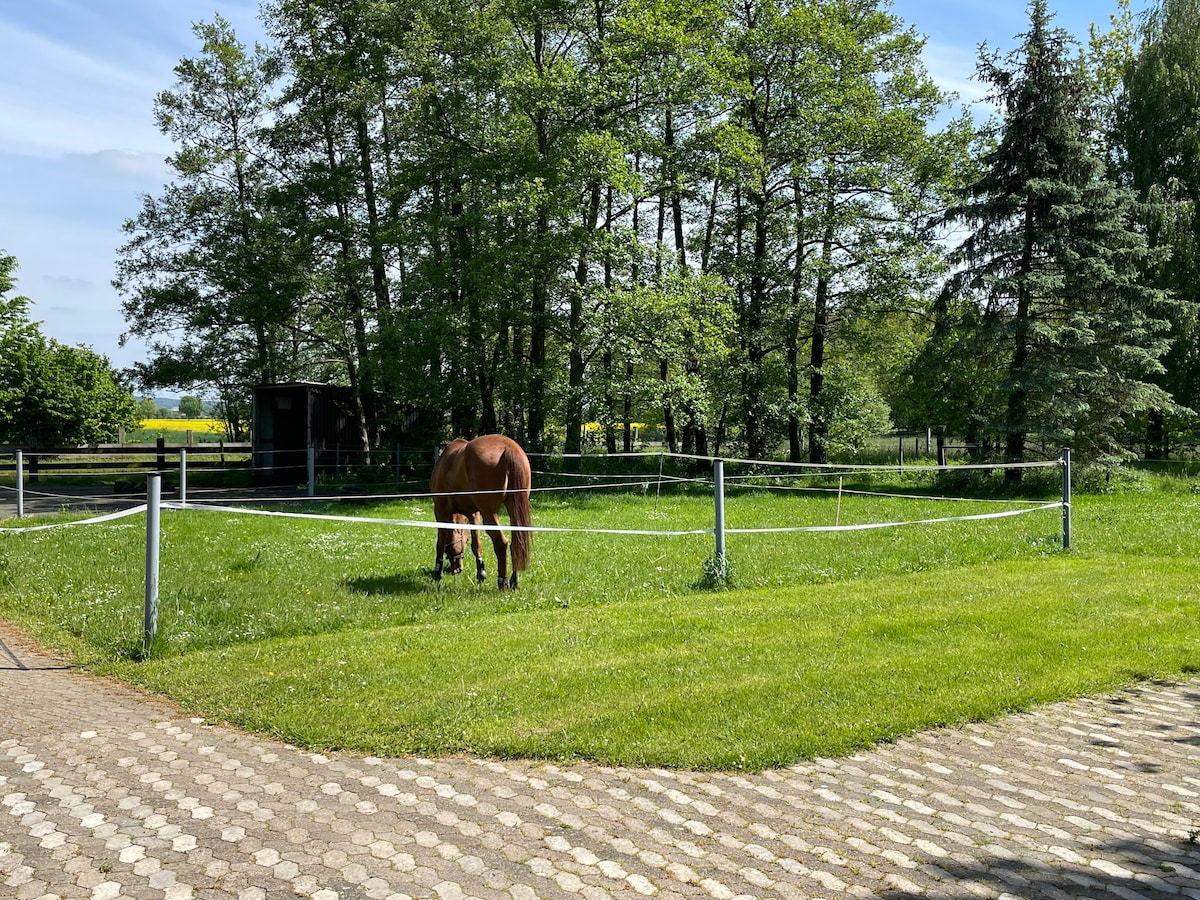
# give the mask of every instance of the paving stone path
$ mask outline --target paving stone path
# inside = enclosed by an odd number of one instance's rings
[[[869,897],[993,898],[1200,897],[1200,682],[1146,685],[1116,696],[1058,705],[993,724],[929,732],[856,756],[756,774],[703,773],[476,759],[382,759],[310,752],[183,716],[171,706],[109,681],[74,671],[0,627],[0,899],[237,898],[243,900],[400,898],[814,898]]]

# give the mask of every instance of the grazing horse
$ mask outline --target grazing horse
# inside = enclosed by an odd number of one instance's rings
[[[510,578],[507,569],[509,544],[499,527],[499,508],[505,506],[511,526],[528,527],[531,521],[529,499],[531,480],[530,466],[525,453],[516,442],[502,435],[483,435],[469,442],[460,438],[446,445],[434,466],[430,483],[436,521],[452,525],[477,524],[481,519],[491,538],[497,562],[499,588],[518,587],[518,573],[527,568],[531,538],[529,531],[513,530],[511,544],[512,572]],[[437,555],[432,579],[440,581],[443,571],[443,556],[448,556],[451,575],[461,572],[465,546],[461,528],[438,528]],[[478,581],[483,582],[487,576],[480,549],[479,530],[471,530],[471,547],[475,557]]]

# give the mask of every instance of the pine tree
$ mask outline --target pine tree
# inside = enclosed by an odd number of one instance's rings
[[[1116,435],[1128,416],[1165,402],[1165,394],[1147,380],[1162,368],[1165,295],[1140,281],[1151,254],[1136,226],[1134,196],[1106,177],[1105,166],[1095,153],[1087,78],[1070,55],[1072,41],[1064,30],[1052,27],[1045,0],[1030,3],[1030,27],[1020,47],[1005,59],[984,51],[979,68],[979,78],[991,85],[1001,116],[993,149],[984,156],[981,175],[965,192],[964,201],[949,213],[949,220],[967,225],[971,233],[953,255],[958,268],[950,289],[978,305],[977,325],[1005,350],[995,379],[1005,408],[992,411],[991,431],[1002,441],[1005,463],[1025,462],[1031,438],[1070,445],[1091,457],[1114,451]],[[1022,469],[1009,469],[1005,478],[1020,481]]]

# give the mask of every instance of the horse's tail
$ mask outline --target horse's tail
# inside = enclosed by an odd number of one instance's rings
[[[529,499],[531,484],[531,475],[529,463],[523,452],[518,449],[510,449],[505,452],[505,461],[507,481],[507,489],[505,502],[511,525],[523,527],[531,526],[531,512]],[[510,546],[514,573],[527,569],[532,539],[532,532],[520,530],[512,532]]]

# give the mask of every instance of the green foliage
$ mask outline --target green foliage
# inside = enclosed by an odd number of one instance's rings
[[[1023,461],[1030,434],[1072,447],[1086,459],[1110,453],[1131,415],[1169,407],[1170,399],[1152,380],[1162,369],[1168,296],[1144,283],[1143,272],[1163,259],[1147,245],[1132,194],[1112,180],[1093,150],[1093,97],[1085,74],[1069,55],[1071,41],[1063,31],[1053,28],[1044,0],[1034,0],[1030,8],[1031,23],[1021,48],[1006,60],[984,53],[979,76],[992,85],[1002,117],[995,147],[984,157],[985,171],[969,188],[964,202],[949,217],[973,229],[953,258],[962,267],[950,284],[964,306],[943,301],[935,350],[929,357],[947,387],[946,365],[973,356],[985,390],[972,392],[967,383],[954,384],[958,391],[935,403],[948,404],[947,423],[962,423],[1002,444],[1006,461]],[[980,399],[1000,403],[976,410]],[[959,333],[964,324],[975,332]]]
[[[667,446],[704,455],[721,446],[761,458],[785,444],[791,460],[853,450],[887,415],[906,426],[944,425],[983,449],[1021,459],[1027,441],[1040,437],[1098,459],[1142,429],[1159,454],[1178,438],[1200,384],[1191,269],[1195,253],[1193,87],[1195,0],[1168,0],[1136,37],[1127,5],[1106,35],[1094,35],[1088,71],[1038,0],[1022,48],[1006,59],[986,52],[979,68],[1002,114],[997,128],[978,135],[966,114],[937,129],[948,104],[921,64],[921,38],[878,0],[750,4],[640,0],[599,6],[582,2],[381,4],[367,0],[271,0],[262,11],[272,47],[246,49],[222,18],[195,26],[200,51],[176,66],[176,84],[157,98],[156,122],[175,143],[175,180],[131,218],[116,277],[131,329],[153,348],[136,373],[143,384],[217,391],[234,437],[245,437],[252,385],[292,379],[339,382],[354,389],[367,446],[502,430],[532,449],[580,451],[583,423],[602,421],[610,450],[628,421],[661,422]],[[948,268],[939,226],[949,221],[973,232]],[[946,219],[952,191],[970,184]]]
[[[168,161],[177,175],[159,196],[143,196],[140,212],[123,224],[127,242],[120,248],[114,285],[123,296],[123,310],[131,333],[147,340],[150,357],[133,368],[142,387],[216,391],[228,411],[247,407],[253,385],[290,380],[311,369],[311,357],[331,354],[298,338],[295,302],[304,285],[304,252],[291,217],[305,214],[301,209],[280,207],[271,202],[284,187],[279,181],[278,159],[272,161],[264,126],[271,113],[273,63],[261,47],[247,52],[225,19],[193,26],[202,49],[196,57],[181,60],[175,68],[176,86],[156,96],[155,123],[178,147]],[[243,423],[236,414],[230,420],[235,434]]]
[[[132,393],[106,359],[83,346],[68,346],[43,336],[37,324],[28,319],[29,299],[5,296],[14,286],[15,258],[0,254],[0,442],[26,447],[56,447],[115,440],[119,427],[135,424],[137,416]]]
[[[1170,323],[1169,348],[1155,382],[1169,392],[1175,406],[1163,404],[1149,420],[1145,432],[1148,452],[1161,457],[1190,428],[1173,429],[1171,419],[1200,409],[1200,219],[1196,214],[1200,194],[1200,137],[1195,124],[1200,102],[1200,5],[1193,0],[1165,0],[1143,17],[1137,51],[1121,61],[1122,91],[1117,97],[1110,135],[1117,163],[1143,203],[1141,217],[1153,245],[1169,252],[1161,262],[1146,272],[1153,284],[1170,291],[1175,301],[1166,312]],[[1124,41],[1131,45],[1135,38],[1130,32]]]
[[[503,430],[542,450],[555,433],[574,451],[582,422],[664,421],[668,444],[699,452],[737,441],[757,455],[786,432],[796,449],[828,352],[851,355],[839,342],[843,324],[910,307],[932,277],[938,254],[927,227],[950,172],[962,162],[963,123],[929,134],[943,100],[921,67],[919,39],[875,0],[737,10],[716,3],[645,0],[601,7],[577,2],[524,6],[274,0],[263,7],[272,49],[248,51],[221,18],[194,27],[201,51],[176,66],[177,84],[156,100],[156,121],[176,145],[174,181],[129,221],[116,281],[131,329],[153,347],[137,374],[144,385],[218,390],[236,436],[252,384],[298,378],[348,384],[357,394],[368,445],[400,437]],[[883,383],[888,341],[854,343]]]
[[[198,397],[189,395],[185,395],[180,398],[178,407],[180,415],[186,418],[200,418],[204,413],[202,400]]]
[[[814,404],[820,411],[815,413],[825,422],[827,427],[826,446],[831,456],[842,457],[856,455],[866,449],[869,441],[891,429],[890,410],[872,379],[860,369],[845,361],[839,360],[829,363],[825,368],[824,390]]]

